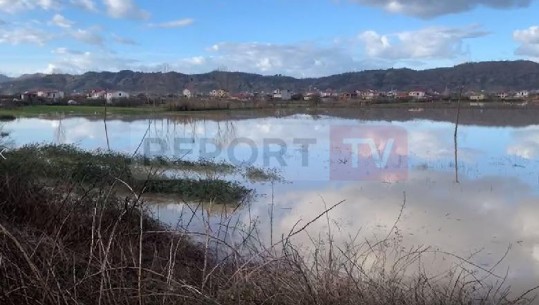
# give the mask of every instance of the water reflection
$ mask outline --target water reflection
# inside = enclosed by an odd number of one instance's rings
[[[242,210],[206,208],[192,209],[184,204],[163,200],[156,204],[154,211],[159,219],[171,225],[187,225],[186,219],[193,230],[206,231],[201,215],[213,215],[208,221],[217,228],[223,217],[230,221],[246,223],[258,222],[262,239],[269,243],[270,239],[285,234],[300,220],[304,222],[315,218],[324,208],[324,201],[330,205],[343,200],[347,202],[330,213],[337,242],[343,242],[360,231],[363,238],[377,238],[386,235],[399,213],[406,192],[407,202],[403,216],[398,225],[404,246],[427,245],[436,250],[454,253],[464,257],[477,253],[473,258],[475,263],[486,268],[491,268],[512,244],[511,252],[498,270],[509,268],[509,280],[528,289],[539,277],[539,163],[536,159],[539,155],[539,124],[522,127],[459,125],[458,136],[454,138],[454,121],[411,120],[394,122],[338,118],[328,115],[294,115],[280,118],[269,117],[235,120],[181,119],[143,119],[130,122],[111,120],[106,122],[106,131],[102,122],[79,118],[69,118],[61,120],[22,119],[4,124],[16,146],[37,142],[56,142],[77,144],[84,148],[107,148],[132,154],[141,147],[141,140],[147,138],[159,138],[172,147],[177,137],[192,139],[193,143],[209,138],[214,139],[224,149],[236,138],[252,139],[261,152],[266,138],[283,139],[287,144],[298,138],[314,138],[317,144],[310,146],[308,167],[303,165],[299,147],[291,144],[285,155],[286,166],[273,162],[271,166],[279,169],[289,184],[251,184],[257,189],[258,200]],[[402,126],[408,133],[408,152],[409,172],[407,180],[396,183],[360,181],[350,182],[330,181],[329,176],[331,140],[329,130],[331,126],[371,126]],[[320,221],[312,224],[308,231],[314,235],[328,231],[327,221]],[[250,150],[238,148],[235,156],[246,161],[250,156]],[[434,266],[442,267],[450,262],[433,256]],[[297,235],[298,242],[306,244],[311,243],[307,235]],[[257,158],[254,165],[264,166],[263,158]],[[164,154],[174,156],[174,149],[167,149]],[[459,184],[454,183],[457,163]],[[464,113],[463,122],[469,124],[468,114]],[[189,158],[195,159],[200,156],[195,152]],[[218,158],[227,159],[226,153]],[[270,225],[271,213],[274,221]]]

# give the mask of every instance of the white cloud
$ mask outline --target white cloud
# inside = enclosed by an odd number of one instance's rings
[[[63,47],[59,48],[58,48],[52,51],[53,54],[60,55],[80,55],[84,54],[84,52],[73,50]]]
[[[316,44],[283,45],[264,43],[220,43],[209,48],[210,56],[198,56],[180,59],[171,65],[176,69],[188,73],[199,73],[211,71],[219,67],[227,67],[236,71],[266,74],[282,74],[299,77],[323,76],[335,73],[358,70],[367,67],[368,63],[360,60],[356,60],[348,50],[337,45],[323,46]]]
[[[0,0],[0,10],[9,13],[17,13],[19,12],[37,9],[50,10],[57,10],[61,8],[65,4],[71,5],[88,10],[94,11],[98,10],[94,1],[95,0]]]
[[[70,35],[77,40],[88,44],[97,45],[103,45],[104,41],[104,38],[99,34],[100,29],[97,27],[91,27],[93,28],[85,29],[79,29],[70,31]]]
[[[102,0],[106,7],[109,15],[114,18],[142,19],[149,19],[149,13],[141,9],[131,0]]]
[[[23,44],[36,44],[42,46],[53,38],[53,35],[38,29],[27,27],[23,28],[7,29],[0,29],[0,44],[5,43],[14,45]]]
[[[367,31],[360,34],[359,39],[364,46],[365,52],[368,56],[372,57],[397,60],[398,59],[449,59],[465,54],[463,47],[464,39],[477,38],[488,34],[476,26],[469,26],[460,28],[438,27],[431,27],[415,31],[409,31],[386,35],[380,34],[374,31]]]
[[[533,160],[539,157],[539,126],[529,126],[522,129],[517,129],[512,132],[512,141],[507,148],[507,154],[525,159]]]
[[[95,11],[97,10],[95,2],[92,0],[73,0],[69,1],[74,5],[81,8],[91,11]]]
[[[520,42],[527,43],[539,44],[539,26],[532,26],[527,29],[521,30],[516,30],[513,35],[515,40]]]
[[[533,0],[435,0],[437,1],[429,0],[350,0],[360,4],[379,7],[389,12],[427,18],[448,14],[457,13],[471,10],[479,6],[483,6],[492,8],[501,9],[520,7],[528,7]]]
[[[129,45],[138,45],[138,44],[135,40],[125,37],[120,36],[115,34],[112,35],[114,41],[120,44]]]
[[[478,37],[487,34],[475,26],[459,28],[451,28],[433,27],[420,30],[384,35],[372,31],[362,33],[354,38],[336,40],[325,44],[321,43],[277,44],[255,42],[237,43],[228,42],[218,43],[206,49],[206,54],[174,59],[158,63],[145,61],[130,69],[146,71],[161,71],[165,65],[170,69],[186,73],[205,73],[225,66],[230,70],[262,74],[267,75],[282,74],[297,77],[318,77],[340,73],[358,71],[368,69],[386,68],[405,64],[411,61],[420,61],[428,63],[435,61],[452,60],[457,59],[466,54],[462,44],[465,39]],[[131,42],[115,35],[114,40],[119,43],[126,43]]]
[[[185,27],[190,25],[194,23],[194,21],[195,20],[187,18],[189,19],[183,19],[167,22],[155,24],[149,24],[150,27],[167,28],[172,28]]]
[[[64,28],[71,28],[74,23],[74,22],[70,20],[59,14],[55,14],[51,22],[55,25]]]
[[[515,30],[513,33],[513,38],[516,42],[520,43],[520,45],[515,52],[518,55],[526,56],[532,58],[539,59],[539,26],[532,26],[528,28],[520,30]]]
[[[89,71],[117,71],[131,68],[135,63],[135,61],[127,59],[122,56],[119,56],[110,52],[103,51],[97,52],[84,52],[66,49],[67,48],[60,48],[52,52],[58,55],[57,60],[48,64],[48,67],[42,72],[50,74],[64,73],[75,74],[80,74]]]
[[[60,0],[0,0],[0,10],[9,13],[15,13],[20,11],[31,10],[38,8],[46,10],[57,9],[60,5]]]

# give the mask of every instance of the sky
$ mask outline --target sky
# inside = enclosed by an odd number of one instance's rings
[[[472,61],[505,60],[525,59],[539,61],[539,0],[255,0],[0,0],[0,74],[15,76],[30,73],[61,73],[80,74],[89,71],[110,71],[129,70],[151,72],[205,73],[215,70],[250,72],[266,75],[282,74],[301,78],[322,76],[364,70],[408,67],[417,70],[450,66]]]

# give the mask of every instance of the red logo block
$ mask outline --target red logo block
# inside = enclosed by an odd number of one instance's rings
[[[408,137],[406,129],[400,127],[360,125],[358,126],[330,126],[330,179],[337,181],[385,181],[392,182],[406,180],[408,177]]]

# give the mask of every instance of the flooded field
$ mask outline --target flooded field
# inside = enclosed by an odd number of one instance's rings
[[[173,227],[188,228],[193,231],[221,234],[224,225],[239,224],[254,229],[260,242],[270,245],[280,238],[316,219],[331,206],[343,202],[325,216],[309,224],[306,231],[293,237],[297,242],[307,248],[331,235],[331,242],[341,245],[354,241],[391,239],[403,249],[424,248],[425,258],[422,264],[432,272],[449,269],[456,262],[484,273],[494,273],[494,280],[506,279],[521,292],[539,284],[539,120],[534,113],[524,114],[516,110],[497,111],[492,109],[487,112],[466,110],[455,138],[454,111],[431,116],[427,113],[415,118],[409,113],[377,118],[375,114],[333,113],[227,117],[221,118],[194,115],[188,118],[143,118],[126,121],[118,119],[109,120],[81,118],[33,118],[4,123],[2,131],[9,133],[9,145],[16,147],[32,143],[74,144],[85,149],[102,149],[187,160],[213,159],[247,167],[269,168],[282,178],[263,182],[223,173],[224,178],[238,181],[256,191],[252,203],[238,208],[179,202],[171,198],[154,198],[152,209],[155,217]],[[353,162],[334,158],[336,144],[333,129],[342,130],[399,130],[397,145],[387,153],[398,155],[400,171],[353,177],[333,173],[336,163]],[[389,142],[374,142],[382,162]],[[236,232],[232,232],[230,238],[234,241]]]

